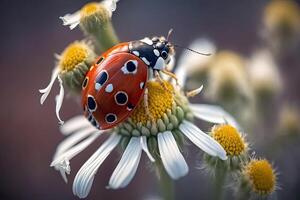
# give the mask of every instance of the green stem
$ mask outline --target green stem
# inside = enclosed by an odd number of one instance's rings
[[[214,198],[215,200],[219,200],[223,199],[223,189],[225,181],[227,175],[227,171],[225,166],[222,165],[223,163],[218,162],[216,166],[215,175],[215,187]]]
[[[94,39],[97,53],[104,52],[110,48],[114,46],[119,43],[119,40],[117,36],[113,27],[112,23],[110,21],[106,23],[101,25],[101,26],[94,27],[89,33],[92,37]]]
[[[160,186],[162,194],[164,200],[173,200],[174,198],[174,183],[173,181],[167,173],[164,168],[162,162],[161,164],[161,160],[156,160],[156,165],[159,175]]]

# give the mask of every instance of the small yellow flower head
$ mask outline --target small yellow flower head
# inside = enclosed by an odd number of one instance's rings
[[[211,64],[211,68],[209,72],[208,79],[208,90],[207,96],[211,99],[215,101],[223,101],[227,102],[228,101],[232,102],[232,100],[238,97],[248,97],[249,93],[248,82],[246,74],[246,68],[245,63],[242,57],[235,53],[230,51],[219,51],[215,56]]]
[[[80,11],[81,16],[80,21],[81,25],[84,26],[85,29],[95,29],[93,26],[107,23],[111,18],[111,11],[106,8],[102,3],[96,2],[91,2],[82,7]]]
[[[75,41],[65,48],[65,49],[59,57],[58,55],[58,67],[60,71],[60,75],[63,81],[69,88],[79,90],[81,89],[81,85],[86,73],[91,66],[97,56],[95,54],[89,45],[84,42]]]
[[[276,187],[276,174],[271,164],[265,159],[253,159],[245,166],[242,173],[243,173],[245,179],[253,192],[261,196],[265,196],[269,195],[274,192],[274,191]]]
[[[243,136],[241,134],[236,128],[231,125],[227,124],[213,125],[210,135],[222,146],[226,153],[228,159],[224,161],[214,157],[204,154],[204,159],[203,168],[207,170],[211,174],[216,174],[218,170],[231,171],[229,172],[235,173],[242,168],[242,166],[247,159],[247,155],[248,145],[245,141]]]
[[[266,6],[264,16],[264,22],[266,27],[271,31],[278,31],[284,33],[282,32],[289,34],[293,33],[298,32],[300,31],[300,11],[298,5],[294,1],[290,0],[273,0]]]
[[[225,124],[223,125],[217,125],[212,128],[211,134],[214,139],[218,142],[219,142],[226,152],[228,156],[239,156],[244,153],[247,146],[243,138],[240,134],[237,129],[230,125]]]
[[[273,0],[267,5],[264,13],[264,17],[263,21],[264,25],[263,35],[270,46],[275,53],[280,55],[280,53],[295,48],[299,41],[300,31],[300,9],[296,2],[289,0]]]
[[[67,14],[60,18],[65,26],[69,26],[71,30],[79,25],[85,34],[89,37],[94,40],[95,49],[100,53],[105,51],[119,42],[111,22],[112,13],[116,10],[116,4],[118,0],[104,0],[100,2],[92,2],[85,5],[79,10],[71,14]]]
[[[299,136],[300,134],[300,113],[298,108],[294,106],[290,105],[286,105],[281,109],[280,113],[279,124],[280,133],[283,135],[290,136]]]

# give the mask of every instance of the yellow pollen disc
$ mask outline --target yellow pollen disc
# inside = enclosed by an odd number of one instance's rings
[[[286,0],[275,0],[277,1],[273,1],[266,7],[265,14],[265,18],[267,22],[271,25],[273,25],[285,23],[292,26],[297,26],[299,27],[300,14],[298,5],[294,1]]]
[[[167,109],[171,109],[172,108],[173,100],[173,95],[174,89],[172,85],[168,82],[166,81],[163,82],[166,88],[163,87],[160,82],[154,81],[149,81],[146,86],[148,90],[148,102],[149,106],[150,116],[146,113],[146,110],[144,104],[144,98],[142,99],[137,107],[130,116],[134,123],[138,123],[140,122],[144,125],[147,121],[151,121],[150,115],[155,121],[158,119],[162,118],[163,114],[166,113]]]
[[[229,125],[217,125],[219,126],[214,126],[212,130],[212,137],[218,142],[219,142],[229,156],[239,156],[245,149],[245,144],[243,139],[240,135],[236,128],[233,127]]]
[[[87,58],[88,52],[87,48],[85,46],[78,42],[77,42],[70,44],[64,51],[61,56],[59,63],[59,65],[62,71],[70,71],[74,69],[78,64],[82,62]]]
[[[247,176],[250,180],[252,184],[252,186],[255,192],[262,195],[267,195],[273,192],[275,187],[276,182],[276,178],[273,169],[271,165],[267,160],[263,159],[264,160],[253,160],[246,166],[246,170],[245,172]]]
[[[82,7],[81,12],[81,14],[86,16],[94,14],[96,11],[97,13],[97,11],[99,7],[99,3],[95,2],[90,2],[92,3],[89,3]]]

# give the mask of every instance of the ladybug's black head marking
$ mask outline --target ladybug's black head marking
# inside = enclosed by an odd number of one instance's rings
[[[165,37],[159,37],[155,36],[151,38],[151,39],[147,37],[141,40],[131,42],[129,46],[130,52],[142,59],[147,65],[153,69],[158,70],[163,70],[170,62],[174,55],[174,48],[172,44],[165,39]]]

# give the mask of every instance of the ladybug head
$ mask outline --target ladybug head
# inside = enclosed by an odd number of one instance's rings
[[[170,62],[175,53],[174,48],[174,47],[166,38],[162,36],[160,37],[155,36],[150,40],[152,40],[154,49],[159,53],[160,57],[162,57],[164,60],[166,65],[168,65]]]

